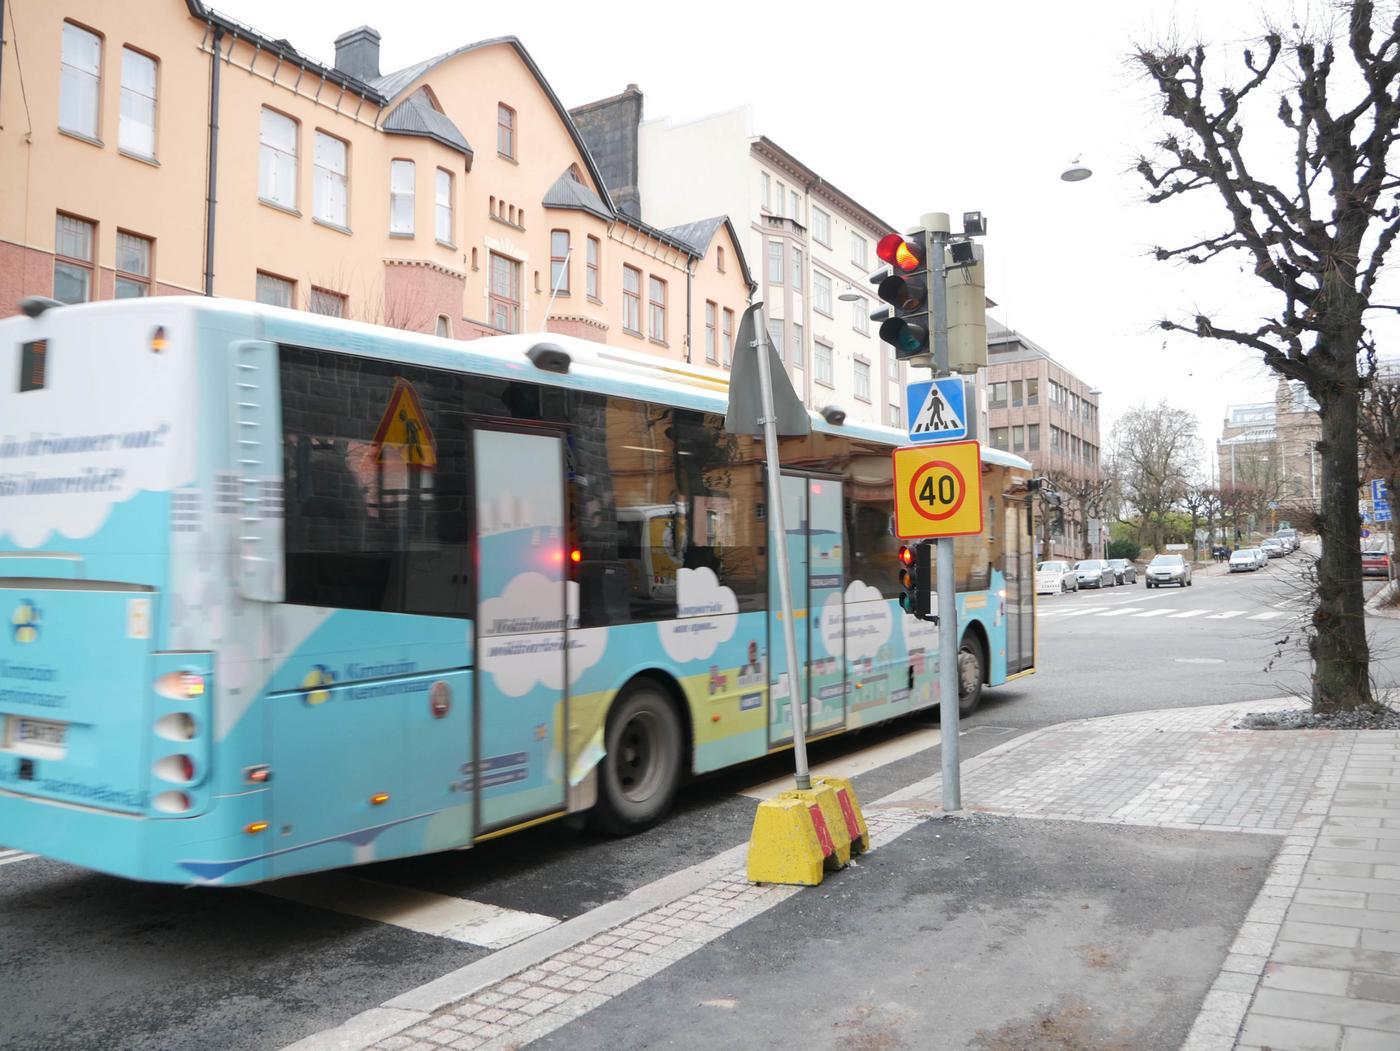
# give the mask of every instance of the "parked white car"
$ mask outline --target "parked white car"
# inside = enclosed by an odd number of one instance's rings
[[[1078,575],[1068,561],[1046,560],[1037,565],[1036,578],[1036,590],[1038,594],[1057,594],[1078,590]]]
[[[1230,556],[1228,565],[1230,573],[1241,572],[1253,572],[1259,568],[1259,564],[1252,549],[1240,549],[1233,552]]]
[[[1268,558],[1280,558],[1285,556],[1288,552],[1288,548],[1286,542],[1281,539],[1274,537],[1265,539],[1261,543],[1260,548]]]

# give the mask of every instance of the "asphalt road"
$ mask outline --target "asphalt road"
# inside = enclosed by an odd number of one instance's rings
[[[618,841],[558,823],[457,852],[308,878],[291,900],[258,890],[181,889],[129,883],[40,859],[0,855],[0,1047],[262,1049],[291,1043],[493,952],[429,921],[445,904],[466,911],[486,909],[546,924],[575,917],[746,840],[759,787],[791,772],[790,758],[784,754],[687,787],[671,820],[645,834]],[[1036,676],[985,693],[982,708],[963,725],[960,745],[965,758],[1043,725],[1128,711],[1277,697],[1306,687],[1306,670],[1296,623],[1303,557],[1295,555],[1253,575],[1199,575],[1188,590],[1125,587],[1042,599]],[[877,798],[938,771],[937,719],[923,716],[813,746],[812,761],[859,771],[855,785],[861,798]],[[1400,678],[1400,621],[1369,620],[1378,684],[1393,687]],[[390,923],[357,915],[352,892],[373,891]]]

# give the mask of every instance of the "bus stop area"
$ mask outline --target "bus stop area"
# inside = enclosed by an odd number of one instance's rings
[[[1287,700],[1134,713],[1053,725],[983,752],[963,764],[963,812],[943,816],[937,776],[879,796],[877,781],[857,779],[873,849],[814,888],[748,884],[742,845],[402,995],[293,1047],[314,1048],[683,1047],[700,1035],[716,1046],[1063,1048],[1394,1048],[1400,1040],[1400,816],[1400,731],[1236,730],[1245,713],[1295,706]]]

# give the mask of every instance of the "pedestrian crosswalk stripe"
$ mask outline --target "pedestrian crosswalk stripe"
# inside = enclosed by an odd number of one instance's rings
[[[1106,617],[1124,615],[1141,612],[1143,607],[1123,607],[1100,614]]]
[[[1249,611],[1245,610],[1232,610],[1219,613],[1211,614],[1208,619],[1228,619],[1243,615]]]
[[[1180,619],[1189,618],[1205,614],[1210,611],[1203,609],[1194,609],[1177,612],[1173,612],[1170,616],[1174,619]]]
[[[1266,611],[1251,616],[1247,619],[1254,620],[1270,620],[1275,618],[1288,616],[1288,612],[1270,611]]]
[[[1072,611],[1063,615],[1066,617],[1082,616],[1095,613],[1101,613],[1110,607],[1087,607],[1082,609]]]
[[[0,866],[31,859],[35,856],[15,849],[0,850]]]
[[[1158,608],[1139,613],[1135,616],[1139,618],[1146,618],[1162,616],[1174,612],[1169,608]]]

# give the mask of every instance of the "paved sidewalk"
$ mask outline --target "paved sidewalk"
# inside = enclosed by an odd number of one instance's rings
[[[1400,731],[1243,731],[1230,728],[1247,711],[1280,709],[1294,702],[1261,702],[1125,715],[1063,724],[1025,735],[964,763],[963,798],[966,809],[1019,820],[1080,822],[1085,829],[1120,826],[1268,836],[1278,852],[1228,951],[1210,958],[1213,979],[1183,1045],[1189,1051],[1236,1048],[1359,1051],[1400,1048]],[[684,887],[568,944],[555,943],[507,973],[451,976],[297,1046],[308,1048],[374,1047],[387,1051],[518,1047],[558,1030],[560,1047],[591,1036],[589,1014],[673,965],[755,918],[799,894],[825,892],[746,884],[740,850],[724,856],[703,885]],[[933,777],[878,801],[864,800],[876,851],[937,816],[942,786]],[[866,866],[836,879],[874,879],[874,870]],[[1007,967],[1015,956],[1003,956],[987,965]]]

